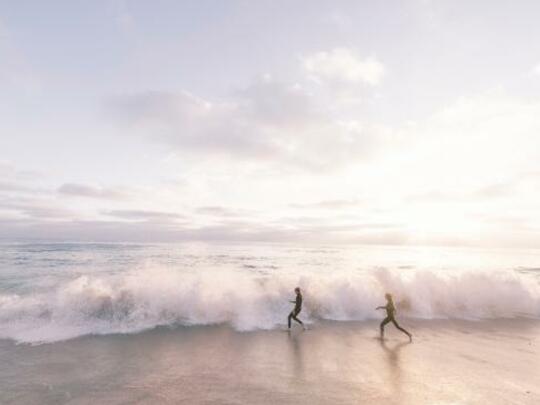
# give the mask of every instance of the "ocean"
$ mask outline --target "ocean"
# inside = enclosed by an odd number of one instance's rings
[[[175,327],[181,326],[226,324],[239,331],[264,330],[284,327],[296,285],[303,289],[305,306],[302,316],[311,324],[319,320],[362,321],[381,317],[373,308],[384,303],[385,291],[393,294],[401,316],[425,319],[484,319],[540,316],[540,252],[532,250],[498,250],[403,247],[311,247],[276,245],[154,244],[62,244],[5,244],[0,246],[0,337],[23,343],[53,342],[91,334],[135,333],[161,326]]]

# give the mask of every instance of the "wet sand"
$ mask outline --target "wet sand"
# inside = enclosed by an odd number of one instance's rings
[[[0,340],[0,404],[254,404],[425,404],[442,405],[475,404],[540,404],[540,321],[522,319],[479,322],[451,321],[419,321],[403,320],[403,326],[409,327],[415,336],[413,344],[390,325],[385,342],[377,339],[377,322],[325,322],[312,325],[306,333],[296,326],[292,333],[281,330],[238,333],[225,326],[160,329],[133,335],[90,336],[69,341],[35,346]]]

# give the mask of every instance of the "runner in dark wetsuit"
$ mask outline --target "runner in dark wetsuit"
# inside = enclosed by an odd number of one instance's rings
[[[301,292],[299,287],[295,288],[296,297],[295,301],[290,301],[290,302],[295,304],[293,311],[289,314],[288,319],[288,327],[290,330],[291,326],[291,319],[293,319],[304,327],[304,325],[302,321],[297,318],[297,315],[301,312],[302,306],[302,297]]]
[[[387,306],[380,306],[376,308],[377,310],[381,309],[385,309],[387,313],[386,318],[381,322],[380,327],[380,332],[381,338],[384,338],[384,326],[390,322],[394,324],[396,328],[406,334],[412,342],[412,335],[398,324],[395,318],[395,313],[396,311],[391,294],[387,293],[385,297],[387,301]]]

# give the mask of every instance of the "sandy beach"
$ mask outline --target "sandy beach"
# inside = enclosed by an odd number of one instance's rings
[[[540,404],[540,321],[520,319],[475,322],[461,321],[406,321],[415,336],[412,344],[395,329],[389,328],[385,342],[377,339],[377,322],[324,322],[310,325],[310,329],[304,332],[296,326],[290,334],[286,330],[238,332],[224,326],[189,327],[158,329],[133,335],[90,336],[63,342],[33,346],[5,340],[0,342],[0,403],[5,404],[244,404],[419,404],[447,405],[470,404]]]

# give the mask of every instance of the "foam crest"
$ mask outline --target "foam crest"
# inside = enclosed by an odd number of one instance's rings
[[[407,272],[380,270],[349,275],[342,274],[320,277],[311,275],[297,276],[258,276],[245,272],[222,271],[213,273],[189,274],[172,270],[146,269],[113,276],[82,276],[61,284],[53,291],[21,295],[0,295],[0,337],[33,343],[57,341],[90,334],[133,333],[159,326],[226,324],[242,331],[277,328],[284,325],[292,305],[288,301],[295,297],[291,289],[297,285],[303,287],[305,306],[301,316],[312,323],[319,319],[338,320],[364,320],[380,318],[382,314],[373,309],[384,304],[383,294],[388,291],[394,294],[399,313],[401,317],[480,319],[523,316],[540,317],[540,285],[536,280],[513,272],[504,273],[468,272],[444,274],[425,271]]]

